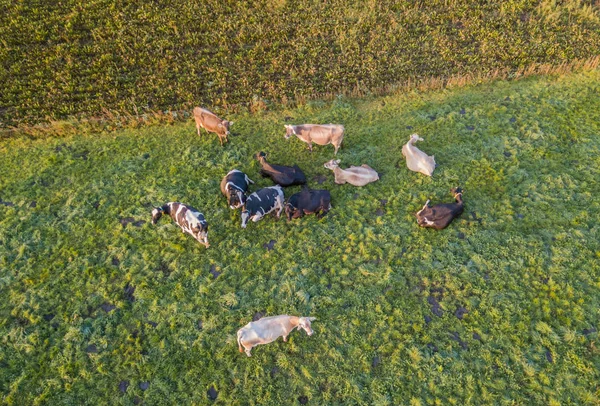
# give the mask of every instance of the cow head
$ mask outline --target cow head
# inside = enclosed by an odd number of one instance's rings
[[[451,189],[452,194],[453,192],[454,197],[457,202],[462,202],[462,190],[460,187],[456,187],[456,188]]]
[[[338,166],[341,161],[342,160],[337,160],[333,159],[328,162],[324,164],[324,167],[328,169],[333,170],[338,167]]]
[[[192,229],[192,233],[195,239],[199,242],[203,244],[208,248],[209,247],[208,238],[208,223],[206,222],[201,222],[200,224],[196,226]]]
[[[410,140],[413,144],[414,143],[418,141],[423,141],[423,138],[419,136],[419,135],[415,133],[416,134],[412,134]]]
[[[297,210],[292,204],[288,203],[285,206],[285,210],[286,216],[288,220],[292,220],[293,216]]]
[[[266,163],[266,159],[267,155],[265,152],[261,151],[255,155],[255,158],[262,164]]]
[[[250,216],[248,210],[245,209],[245,207],[242,211],[241,215],[242,221],[242,225],[241,223],[242,228],[246,228],[248,220]]]
[[[229,204],[231,209],[236,209],[243,206],[244,205],[246,201],[246,197],[244,193],[237,189],[233,187],[229,187],[227,191],[228,191],[229,198],[228,196],[228,202]]]
[[[285,125],[286,132],[285,137],[285,139],[289,139],[292,135],[295,135],[294,126],[290,125]]]
[[[226,135],[230,135],[230,131],[229,130],[231,125],[234,123],[226,120],[223,120],[222,122],[218,124],[218,127],[222,129],[223,129]]]
[[[314,317],[300,317],[298,323],[298,327],[301,328],[306,332],[308,336],[313,336],[314,332],[311,327],[311,321],[313,321],[317,319]]]
[[[152,210],[152,224],[155,225],[162,216],[164,209],[161,207],[157,207]]]

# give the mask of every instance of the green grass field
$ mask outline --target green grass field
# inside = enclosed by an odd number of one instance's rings
[[[332,102],[310,102],[295,109],[235,115],[232,140],[222,149],[215,135],[196,136],[193,122],[108,133],[39,138],[16,137],[0,140],[0,403],[11,405],[42,404],[210,404],[209,389],[218,404],[367,404],[371,405],[596,404],[600,403],[600,348],[598,329],[600,301],[600,70],[584,73],[522,79],[427,93],[414,93],[364,100],[338,99]],[[331,189],[333,209],[322,221],[312,216],[289,223],[270,216],[241,230],[239,212],[230,210],[219,190],[220,179],[233,167],[244,171],[262,187],[271,181],[259,178],[255,152],[267,151],[273,163],[299,164],[314,187]],[[367,163],[381,173],[381,180],[362,188],[336,185],[323,164],[333,157],[333,147],[316,147],[312,155],[298,139],[284,140],[284,123],[332,122],[345,124],[347,137],[339,154],[343,167]],[[260,314],[315,315],[313,337],[295,330],[289,340],[255,348],[251,359],[238,352],[235,331]],[[205,249],[166,218],[155,227],[150,224],[151,207],[171,200],[189,203],[202,211],[210,223],[210,249]],[[463,186],[466,212],[445,231],[418,228],[414,214],[430,198],[433,203],[451,201],[450,187]],[[400,149],[414,131],[426,140],[417,146],[435,157],[439,166],[431,179],[407,170]],[[288,197],[300,188],[285,189]]]
[[[484,74],[500,69],[519,70],[535,63],[556,64],[600,55],[600,11],[597,0],[506,0],[502,1],[456,0],[341,0],[296,2],[283,0],[226,1],[216,0],[127,1],[101,0],[22,1],[0,0],[0,124],[0,128],[66,118],[70,116],[84,117],[117,114],[142,114],[152,111],[189,109],[198,103],[228,110],[262,100],[274,103],[299,97],[382,88],[398,82],[434,77],[445,78],[455,75]]]

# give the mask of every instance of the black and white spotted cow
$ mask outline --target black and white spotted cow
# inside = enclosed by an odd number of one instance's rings
[[[228,203],[231,209],[236,209],[243,206],[246,200],[246,193],[250,184],[254,183],[247,175],[237,169],[233,169],[223,178],[221,184],[220,183],[221,192],[227,197]]]
[[[208,224],[204,217],[204,215],[194,208],[190,206],[177,202],[169,202],[160,207],[153,209],[152,214],[152,224],[156,224],[163,214],[168,214],[184,232],[190,234],[207,248],[209,247],[208,238]]]
[[[246,228],[248,220],[251,218],[254,223],[258,221],[267,214],[277,209],[278,209],[277,216],[279,218],[284,208],[284,195],[282,187],[278,185],[277,185],[261,189],[251,194],[246,201],[246,202],[242,211],[242,228]]]

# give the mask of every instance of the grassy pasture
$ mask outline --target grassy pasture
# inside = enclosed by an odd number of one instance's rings
[[[0,0],[0,127],[34,123],[71,116],[93,116],[116,113],[142,114],[150,110],[189,109],[192,104],[204,104],[229,110],[236,105],[254,102],[286,100],[300,96],[379,88],[408,80],[469,74],[485,74],[500,69],[518,70],[535,63],[558,63],[600,55],[600,17],[597,0],[544,1],[522,0],[490,1],[469,0],[397,1],[358,1],[344,0],[295,2],[283,0],[233,1],[212,0],[134,1],[95,0],[27,1]]]
[[[230,143],[220,148],[216,135],[196,137],[193,122],[109,133],[36,139],[16,137],[0,141],[0,399],[3,404],[213,404],[235,404],[460,404],[599,404],[600,354],[598,339],[600,296],[600,136],[600,71],[495,83],[450,90],[359,100],[337,99],[332,102],[310,102],[295,109],[236,116]],[[239,212],[230,211],[219,191],[220,178],[233,167],[244,171],[262,187],[271,183],[258,177],[258,164],[251,156],[263,149],[274,163],[297,163],[306,173],[312,187],[331,189],[333,209],[322,221],[312,216],[290,223],[270,217],[241,230]],[[298,139],[284,140],[284,122],[343,122],[348,135],[338,156],[344,166],[367,163],[382,173],[381,180],[362,188],[334,185],[332,173],[321,166],[333,156],[333,148],[316,146],[312,155]],[[316,316],[312,338],[296,330],[286,344],[280,341],[255,348],[251,359],[237,352],[235,332],[255,316],[287,313]],[[184,201],[203,211],[211,225],[207,250],[165,218],[156,227],[149,224],[151,207],[171,200]],[[419,229],[413,214],[430,198],[433,203],[451,200],[449,188],[459,185],[465,189],[466,212],[445,231]],[[406,169],[400,149],[414,131],[426,139],[417,146],[436,157],[439,166],[431,179]],[[300,189],[286,189],[286,197]]]

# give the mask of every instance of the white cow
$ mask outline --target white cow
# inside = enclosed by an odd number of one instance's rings
[[[266,317],[250,323],[238,330],[237,335],[237,339],[240,353],[245,351],[249,358],[251,355],[251,349],[258,345],[271,343],[281,336],[283,336],[283,341],[287,343],[287,337],[294,328],[302,328],[310,337],[314,333],[311,327],[311,322],[317,319],[314,317],[302,317],[283,315],[276,316]]]

